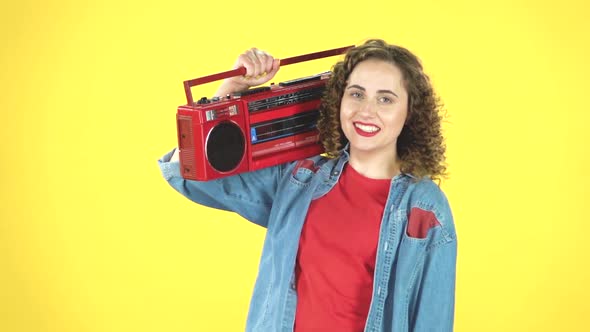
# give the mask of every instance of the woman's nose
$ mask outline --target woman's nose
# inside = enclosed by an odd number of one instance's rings
[[[370,116],[374,115],[375,111],[375,106],[372,101],[368,100],[366,100],[361,103],[359,112],[365,115]]]

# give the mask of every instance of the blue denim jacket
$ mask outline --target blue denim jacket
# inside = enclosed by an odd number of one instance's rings
[[[365,331],[453,331],[457,242],[453,219],[446,197],[436,184],[429,179],[417,180],[407,174],[400,174],[393,178],[381,225],[377,251],[373,291]],[[300,235],[310,202],[326,194],[337,182],[349,155],[345,150],[338,159],[329,159],[319,156],[310,158],[316,167],[298,167],[301,163],[290,163],[205,182],[185,180],[181,177],[178,162],[169,162],[172,152],[165,155],[159,162],[163,176],[175,190],[195,202],[213,208],[236,212],[246,219],[267,229],[259,270],[251,301],[245,331],[293,331],[297,297],[295,287],[294,270]],[[410,212],[416,207],[436,217],[436,226],[430,228],[425,238],[415,238],[408,236],[406,229]]]

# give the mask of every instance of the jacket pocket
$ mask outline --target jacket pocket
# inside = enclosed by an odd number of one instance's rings
[[[298,161],[293,170],[290,177],[290,182],[298,186],[306,186],[310,184],[312,180],[318,169],[312,160],[301,160],[303,161]]]

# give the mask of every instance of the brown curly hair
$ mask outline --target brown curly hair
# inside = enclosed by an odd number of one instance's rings
[[[409,51],[402,47],[388,44],[384,41],[379,39],[369,39],[364,44],[348,50],[344,59],[333,66],[332,75],[327,83],[320,108],[320,114],[317,125],[326,155],[330,158],[335,158],[339,156],[342,148],[349,142],[341,129],[340,116],[340,108],[343,95],[349,76],[357,64],[368,59],[377,59],[393,64],[401,70],[405,87],[408,93],[408,116],[401,132],[397,140],[397,152],[401,162],[401,171],[412,175],[419,179],[425,177],[435,180],[440,180],[447,177],[445,161],[445,153],[446,149],[441,131],[442,109],[442,104],[434,91],[429,78],[424,72],[419,59]]]

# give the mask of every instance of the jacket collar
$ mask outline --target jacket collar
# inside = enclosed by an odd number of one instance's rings
[[[337,182],[344,166],[350,159],[350,143],[348,142],[343,149],[340,150],[340,157],[336,159],[338,160],[331,170],[330,177],[330,181],[335,177],[334,181]],[[402,172],[391,179],[395,180],[398,178],[406,176],[416,180],[416,178],[413,174],[407,173]]]

